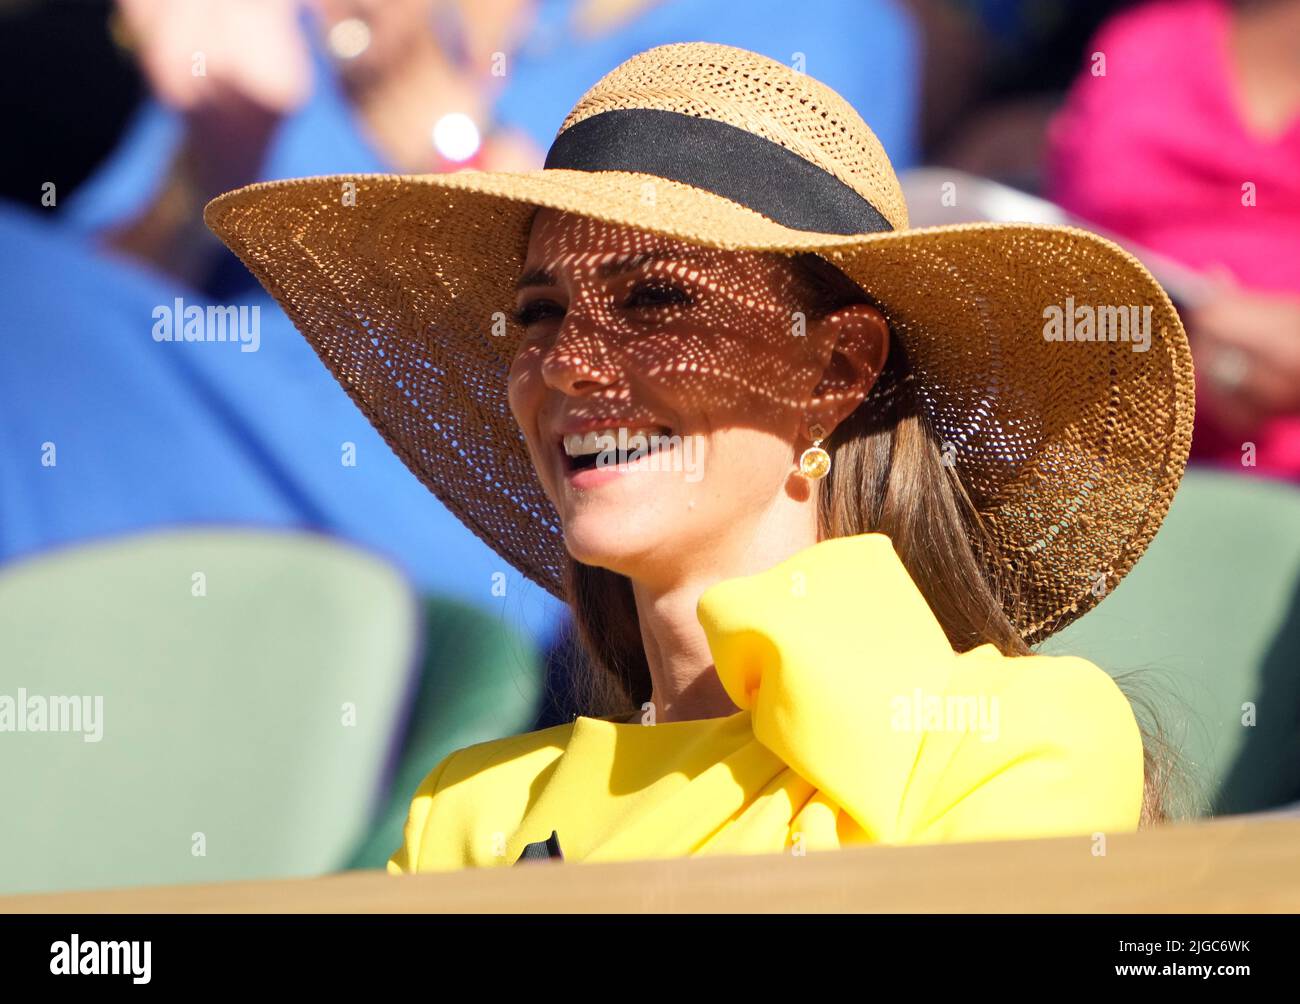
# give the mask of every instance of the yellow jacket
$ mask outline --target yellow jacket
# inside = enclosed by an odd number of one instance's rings
[[[1144,783],[1141,737],[1130,704],[1107,674],[1086,660],[1072,657],[1004,657],[991,644],[957,655],[885,535],[866,534],[822,541],[767,571],[718,583],[704,592],[696,609],[723,685],[740,712],[724,718],[645,725],[578,716],[571,724],[463,748],[446,757],[421,784],[411,805],[403,843],[387,864],[392,874],[514,864],[527,844],[546,840],[554,830],[566,861],[601,861],[734,853],[796,853],[870,843],[901,844],[1130,831],[1138,824]]]

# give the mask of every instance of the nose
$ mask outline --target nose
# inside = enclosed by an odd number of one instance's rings
[[[581,396],[611,385],[615,380],[613,356],[598,324],[581,314],[570,311],[565,317],[555,339],[541,359],[541,374],[544,382],[550,387],[570,396]]]

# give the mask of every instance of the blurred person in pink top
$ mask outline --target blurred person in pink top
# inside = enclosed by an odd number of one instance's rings
[[[1300,0],[1159,0],[1115,16],[1094,38],[1086,65],[1049,133],[1046,194],[1068,211],[1202,272],[1212,280],[1205,301],[1182,304],[1197,367],[1198,407],[1192,459],[1300,483]]]

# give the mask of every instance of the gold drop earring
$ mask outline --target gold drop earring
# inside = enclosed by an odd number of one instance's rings
[[[829,453],[820,445],[826,434],[825,430],[819,424],[815,424],[808,429],[813,439],[813,445],[802,452],[799,462],[800,472],[806,479],[814,481],[819,480],[827,475],[831,466],[831,459]]]

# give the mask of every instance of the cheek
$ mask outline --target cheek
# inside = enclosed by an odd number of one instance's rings
[[[512,358],[507,373],[507,388],[509,405],[519,418],[523,412],[535,411],[538,402],[541,398],[543,387],[540,374],[540,353],[535,346],[525,343],[516,352]]]
[[[507,379],[508,403],[513,416],[524,436],[536,463],[536,449],[537,423],[541,406],[544,400],[544,387],[539,372],[535,353],[525,351],[516,356],[510,367]]]
[[[646,346],[638,354],[636,368],[644,381],[660,389],[682,414],[706,418],[705,426],[716,428],[737,424],[770,432],[784,432],[806,396],[812,373],[794,336],[767,330],[742,336],[715,330],[692,336],[668,339],[653,347]]]
[[[701,459],[703,497],[724,522],[738,513],[759,511],[770,501],[792,472],[791,445],[786,438],[775,432],[752,426],[735,426],[717,431],[708,438],[707,451]]]

